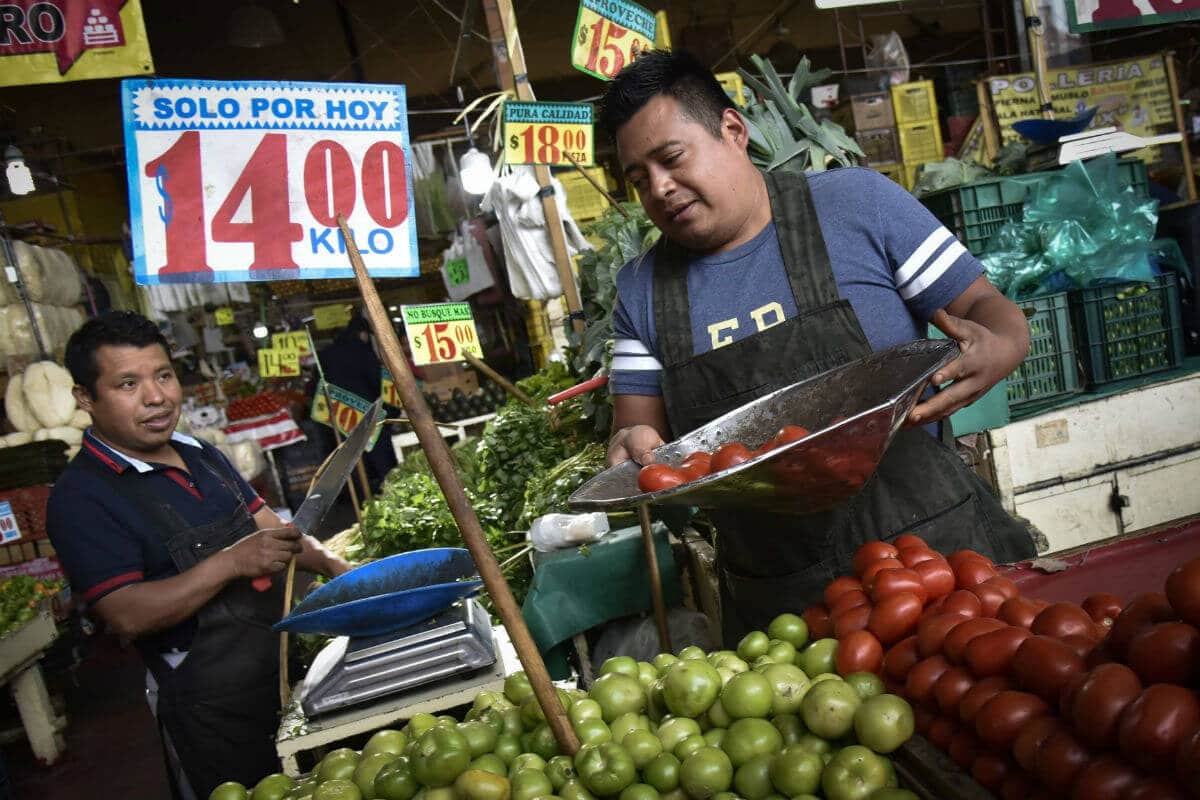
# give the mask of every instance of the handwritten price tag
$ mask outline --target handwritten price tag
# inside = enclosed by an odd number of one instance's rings
[[[381,383],[381,396],[385,404],[391,405],[397,407],[404,407],[393,378],[389,371],[385,368],[382,368]]]
[[[505,102],[503,136],[506,144],[505,159],[510,164],[541,164],[559,166],[572,166],[571,159],[583,166],[591,166],[594,162],[594,110],[591,104],[519,102]]]
[[[327,330],[345,327],[351,319],[351,307],[346,304],[336,304],[330,305],[318,306],[314,308],[315,325],[320,330]]]
[[[262,377],[294,377],[300,375],[300,352],[295,349],[282,349],[274,347],[261,349],[258,352],[259,371]]]
[[[371,403],[355,394],[333,384],[329,384],[323,380],[319,381],[310,412],[311,420],[330,427],[331,419],[343,436],[349,436],[370,409]],[[373,434],[367,445],[368,450],[372,449],[379,435],[378,429]]]
[[[576,69],[603,80],[611,80],[626,65],[633,62],[643,52],[653,49],[656,37],[657,21],[653,13],[640,5],[626,0],[581,0],[572,43],[571,62]]]
[[[232,307],[224,306],[215,309],[215,320],[217,325],[221,326],[234,324],[234,315]]]
[[[465,360],[465,352],[481,358],[482,353],[477,332],[469,304],[463,303],[402,306],[401,311],[406,333],[412,352],[414,364],[418,366],[437,363],[445,363]]]
[[[293,349],[297,351],[302,358],[311,354],[310,341],[306,331],[292,331],[288,332],[276,333],[272,335],[272,342],[273,348],[282,350]]]

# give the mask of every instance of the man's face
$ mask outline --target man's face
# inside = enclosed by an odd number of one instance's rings
[[[104,439],[120,449],[144,453],[155,453],[169,442],[179,418],[182,390],[166,352],[161,346],[156,344],[144,347],[103,345],[94,353],[98,372],[95,395],[91,396],[84,388],[76,386],[75,395],[81,408],[91,414],[96,432]]]
[[[722,119],[721,137],[714,137],[705,127],[682,113],[678,101],[663,94],[655,97],[617,131],[617,150],[623,170],[640,195],[641,202],[651,220],[670,239],[694,251],[709,253],[729,249],[746,240],[746,228],[756,202],[766,201],[746,154],[746,127],[737,112],[726,111]]]

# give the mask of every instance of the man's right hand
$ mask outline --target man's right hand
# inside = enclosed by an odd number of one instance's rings
[[[286,569],[291,559],[302,551],[301,534],[297,528],[289,526],[261,529],[225,549],[237,576],[251,578],[273,574]]]
[[[634,425],[617,431],[610,437],[607,454],[607,466],[614,466],[630,459],[642,465],[654,463],[655,459],[652,451],[665,443],[658,431],[650,425]]]

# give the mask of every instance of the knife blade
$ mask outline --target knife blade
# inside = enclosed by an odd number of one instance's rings
[[[293,517],[292,525],[300,530],[302,535],[313,534],[336,500],[371,438],[373,433],[383,416],[382,399],[377,399],[348,437],[339,447]],[[257,591],[264,591],[271,586],[271,576],[260,576],[251,582]]]

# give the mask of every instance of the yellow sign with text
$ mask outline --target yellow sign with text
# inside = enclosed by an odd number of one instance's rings
[[[389,371],[385,368],[382,368],[381,383],[381,396],[385,404],[402,408],[403,404],[393,378]]]
[[[259,349],[258,356],[260,375],[265,378],[272,378],[295,377],[300,375],[300,352],[295,349],[282,349],[275,347]]]
[[[414,362],[416,366],[464,361],[467,352],[477,357],[482,357],[482,351],[470,306],[466,303],[438,304],[402,306],[401,311]]]
[[[642,52],[653,49],[656,41],[657,19],[653,12],[628,0],[581,0],[571,46],[571,63],[576,69],[603,80],[611,80],[625,66],[636,60]]]
[[[273,348],[283,350],[296,350],[302,358],[311,354],[310,340],[307,331],[295,331],[276,333],[272,335],[272,344]]]
[[[234,314],[231,307],[225,306],[215,308],[215,318],[216,324],[221,326],[234,324]]]
[[[330,330],[345,327],[351,319],[351,306],[347,304],[336,304],[332,305],[317,306],[313,309],[315,325],[320,330]]]
[[[541,164],[557,166],[572,166],[572,160],[582,166],[592,166],[594,162],[594,140],[593,107],[589,104],[524,102],[510,101],[505,103],[503,118],[503,137],[506,144],[505,159],[509,164]]]

